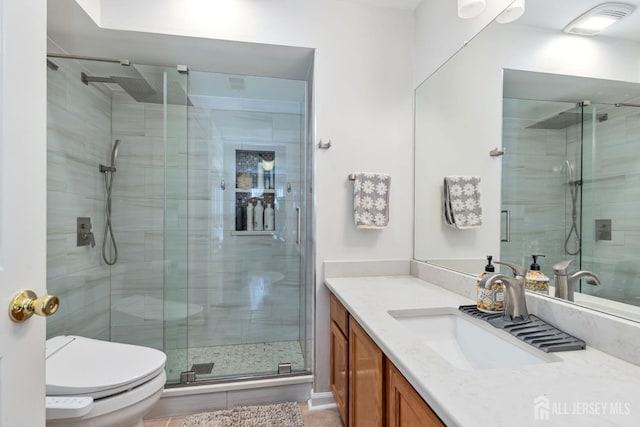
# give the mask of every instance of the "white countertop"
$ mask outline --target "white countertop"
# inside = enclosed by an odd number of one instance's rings
[[[391,310],[415,308],[456,307],[476,303],[469,299],[409,275],[403,276],[328,278],[324,282],[424,399],[448,426],[596,426],[640,426],[640,367],[589,347],[585,350],[552,353],[561,361],[520,367],[477,370],[464,370],[455,368],[387,313]],[[549,419],[536,419],[536,400],[539,414],[548,409]]]

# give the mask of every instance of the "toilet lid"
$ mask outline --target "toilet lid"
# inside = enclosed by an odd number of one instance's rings
[[[48,339],[46,343],[46,391],[48,396],[76,395],[89,396],[96,398],[108,396],[128,390],[146,382],[163,372],[167,356],[159,350],[140,346],[98,340],[75,336],[59,336]]]

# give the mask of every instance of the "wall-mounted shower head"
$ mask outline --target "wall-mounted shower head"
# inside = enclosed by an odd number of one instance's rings
[[[161,79],[151,79],[150,81],[141,76],[137,77],[131,77],[111,75],[107,77],[95,76],[90,76],[83,72],[81,74],[81,80],[86,86],[90,83],[105,83],[118,85],[137,102],[161,104],[168,103],[168,104],[193,106],[193,104],[187,95],[186,90],[180,82],[172,81],[168,81],[165,88]]]

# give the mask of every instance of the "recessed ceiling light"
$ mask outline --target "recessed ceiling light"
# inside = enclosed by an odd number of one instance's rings
[[[604,3],[588,11],[574,20],[564,28],[564,32],[581,35],[595,35],[632,13],[636,6],[622,3]]]

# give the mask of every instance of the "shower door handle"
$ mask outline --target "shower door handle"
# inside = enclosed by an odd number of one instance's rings
[[[296,234],[296,244],[300,244],[301,226],[301,211],[299,207],[296,207],[297,223]]]
[[[511,240],[510,218],[510,210],[505,209],[501,210],[501,214],[504,214],[505,216],[506,233],[505,237],[501,238],[501,242],[510,242]]]

